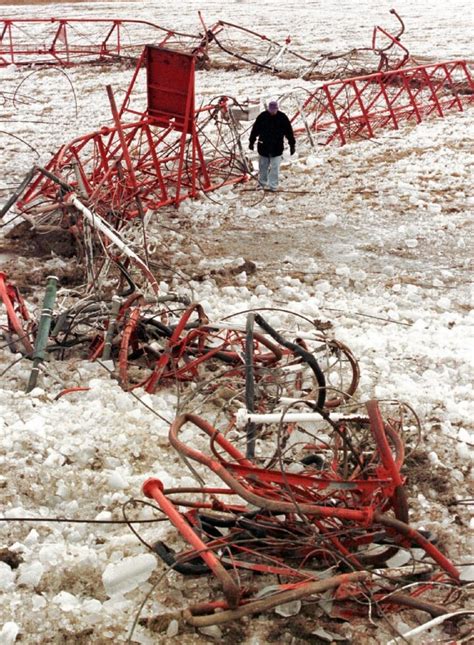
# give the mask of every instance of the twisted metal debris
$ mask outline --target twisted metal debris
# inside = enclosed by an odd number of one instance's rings
[[[403,466],[407,450],[415,449],[420,437],[420,421],[411,407],[398,401],[357,403],[355,397],[359,376],[358,365],[347,346],[317,334],[300,333],[291,341],[291,332],[277,331],[258,311],[249,313],[246,326],[211,322],[199,304],[190,305],[179,318],[163,323],[164,309],[153,311],[141,301],[141,294],[133,294],[108,311],[93,301],[51,318],[47,352],[64,357],[85,343],[91,359],[101,356],[115,361],[120,384],[126,389],[143,386],[149,393],[170,382],[193,382],[207,396],[225,383],[232,392],[232,405],[224,409],[228,424],[222,432],[202,417],[187,412],[177,417],[170,429],[169,442],[186,460],[201,466],[201,487],[164,490],[161,482],[153,477],[144,484],[144,493],[155,500],[188,545],[177,554],[166,543],[157,542],[153,549],[168,565],[184,575],[216,575],[225,598],[190,608],[182,617],[194,626],[216,624],[272,608],[288,599],[302,598],[335,588],[336,615],[350,615],[363,610],[367,596],[384,612],[407,605],[441,616],[443,608],[418,596],[431,590],[433,583],[459,582],[458,570],[436,545],[432,536],[410,527]],[[392,576],[390,561],[401,551],[409,552],[414,547],[424,550],[426,562],[403,569],[402,578]],[[130,384],[129,370],[132,364],[139,368],[141,379]],[[180,439],[185,426],[193,426],[193,443]],[[268,588],[261,599],[254,575]],[[408,594],[400,589],[409,583],[414,587]],[[207,450],[200,434],[208,437]],[[216,485],[215,476],[225,485]]]
[[[360,66],[361,51],[312,61],[289,50],[290,40],[281,45],[239,26],[219,21],[201,36],[197,45],[190,36],[191,53],[145,47],[122,106],[117,108],[111,87],[107,88],[114,124],[62,146],[45,167],[35,166],[0,213],[5,214],[14,205],[25,216],[56,223],[74,233],[83,250],[87,274],[87,296],[57,313],[49,300],[43,308],[47,325],[32,321],[19,291],[0,272],[0,295],[8,317],[2,331],[11,349],[33,360],[33,372],[26,389],[32,389],[47,355],[65,359],[72,355],[114,362],[116,380],[127,392],[140,387],[151,394],[172,383],[178,388],[190,383],[207,400],[225,387],[228,403],[219,409],[224,429],[196,414],[181,413],[170,427],[169,442],[187,463],[194,462],[203,483],[195,488],[165,489],[159,480],[151,477],[143,486],[144,495],[155,500],[185,542],[177,554],[163,540],[155,543],[153,549],[168,566],[184,575],[216,577],[223,596],[186,609],[181,617],[195,627],[223,623],[295,600],[330,592],[332,617],[351,616],[372,612],[384,613],[408,606],[439,616],[448,609],[420,596],[431,592],[435,584],[444,583],[449,590],[460,583],[458,571],[430,534],[410,526],[404,467],[407,450],[413,450],[420,436],[420,421],[410,405],[400,402],[356,401],[359,366],[348,346],[315,330],[276,329],[260,311],[252,311],[245,322],[213,321],[200,305],[176,294],[160,294],[158,281],[147,261],[146,224],[157,210],[222,186],[247,180],[249,170],[233,108],[246,111],[236,100],[222,95],[196,109],[193,70],[207,60],[211,47],[259,69],[282,73],[284,60],[305,67],[307,78],[338,79],[315,88],[292,119],[304,121],[300,131],[323,145],[377,135],[377,130],[463,108],[473,100],[474,86],[465,60],[405,67],[410,56],[397,37],[376,26],[368,53],[377,57],[377,72],[353,77],[352,61]],[[134,106],[132,92],[142,64],[147,67],[148,106]],[[58,24],[49,53],[61,60],[58,43],[65,44],[70,24]],[[261,40],[262,47],[251,56],[241,53],[236,36]],[[122,44],[113,51],[108,42],[119,26],[114,24],[96,56],[123,56]],[[392,562],[400,552],[408,553],[409,566],[400,570]],[[129,225],[135,220],[142,223],[143,240]],[[163,70],[168,64],[181,73],[180,81]],[[108,277],[109,293],[94,288]],[[413,548],[424,551],[423,562],[417,563]],[[192,427],[193,445],[182,437]],[[166,32],[164,43],[169,45],[176,32]],[[159,83],[173,94],[165,99]]]
[[[293,40],[290,35],[282,42],[278,42],[265,35],[239,25],[220,20],[207,29],[201,14],[199,13],[205,32],[202,49],[209,61],[209,67],[228,66],[228,58],[231,57],[236,65],[250,65],[258,71],[274,73],[286,78],[302,78],[306,80],[316,80],[340,78],[385,70],[393,70],[402,67],[410,58],[409,52],[399,41],[406,28],[401,18],[395,10],[391,8],[390,13],[396,17],[400,28],[395,36],[381,26],[374,26],[370,47],[354,48],[348,51],[323,53],[314,58],[307,54],[303,54],[290,47]]]
[[[202,32],[186,34],[144,20],[91,18],[22,18],[0,19],[0,66],[10,65],[53,64],[67,66],[83,63],[104,63],[138,59],[145,43],[152,42],[158,46],[196,55],[199,68],[230,68],[236,65],[248,65],[257,70],[294,78],[302,77],[307,80],[338,78],[377,71],[397,69],[407,62],[410,53],[399,41],[406,27],[395,10],[389,11],[398,20],[399,28],[395,36],[381,26],[374,27],[370,46],[341,52],[329,52],[313,57],[290,48],[293,40],[290,35],[280,42],[252,29],[220,19],[208,27],[202,14],[198,12]]]
[[[11,351],[15,352],[19,350],[21,345],[24,352],[31,355],[33,351],[33,346],[30,340],[30,334],[33,330],[31,323],[30,315],[25,303],[17,287],[9,282],[7,274],[0,271],[0,297],[5,307],[7,315],[7,325],[2,327],[2,331],[3,335],[6,339]]]
[[[203,418],[193,414],[181,414],[170,427],[169,442],[186,459],[205,467],[199,474],[205,483],[199,488],[165,489],[159,479],[151,478],[144,483],[143,493],[156,501],[185,542],[185,549],[177,553],[160,540],[153,548],[166,564],[183,575],[215,575],[225,598],[188,609],[183,618],[195,626],[217,624],[269,609],[288,601],[333,589],[334,616],[350,616],[368,611],[373,602],[382,613],[406,606],[418,608],[434,616],[447,613],[442,607],[419,596],[430,591],[434,582],[459,583],[459,571],[435,544],[432,535],[415,530],[409,525],[405,481],[402,471],[405,454],[405,430],[415,419],[407,420],[408,407],[394,401],[387,407],[391,415],[383,419],[378,401],[369,401],[364,406],[353,406],[350,413],[329,414],[316,407],[316,414],[280,412],[279,424],[261,434],[258,454],[251,460],[217,429]],[[413,546],[423,550],[427,556],[421,567],[413,562],[394,577],[390,562],[400,550],[409,553]],[[192,426],[195,439],[191,445],[179,437],[185,426]],[[206,434],[209,444],[206,451],[196,448],[203,443],[196,432]],[[406,594],[402,589],[405,585],[412,587]],[[216,485],[215,476],[225,485]]]
[[[153,550],[167,565],[184,576],[215,576],[224,595],[186,609],[179,616],[193,627],[224,623],[295,600],[331,592],[331,617],[385,613],[409,606],[438,617],[449,611],[429,597],[434,586],[441,584],[448,590],[460,583],[458,570],[437,545],[433,536],[410,526],[404,465],[407,453],[418,446],[422,424],[409,404],[397,401],[369,401],[361,404],[355,399],[359,376],[358,363],[345,345],[316,331],[277,330],[258,310],[248,313],[246,325],[226,321],[212,322],[198,303],[192,304],[179,316],[171,310],[172,295],[146,303],[139,292],[120,298],[115,296],[110,305],[91,299],[59,314],[48,314],[49,343],[41,350],[64,359],[83,347],[91,360],[99,357],[114,361],[119,382],[127,391],[140,386],[150,393],[163,386],[194,384],[187,405],[198,395],[209,399],[225,384],[229,403],[219,411],[226,429],[220,430],[200,415],[184,412],[170,426],[169,441],[200,480],[200,486],[165,490],[160,480],[152,477],[143,485],[143,493],[154,500],[185,542],[178,553],[161,540],[154,543]],[[9,314],[21,305],[21,298],[2,276],[0,293],[5,300]],[[400,551],[407,555],[410,564],[399,570],[395,562]],[[33,372],[41,358],[36,341]],[[22,335],[13,320],[8,333]],[[33,335],[24,334],[25,352]],[[421,563],[413,548],[425,552]],[[62,391],[58,396],[83,388]]]
[[[182,201],[225,185],[243,181],[246,177],[247,162],[243,154],[232,108],[240,106],[234,99],[220,96],[206,105],[195,108],[194,85],[195,57],[148,45],[143,51],[121,108],[117,108],[112,88],[107,87],[114,125],[80,137],[61,147],[44,168],[34,167],[27,181],[1,211],[3,216],[17,200],[17,209],[24,213],[51,212],[68,218],[79,209],[69,202],[74,191],[84,204],[119,229],[129,220],[166,205],[177,205]],[[148,103],[145,107],[133,105],[132,93],[142,62],[147,66]],[[169,91],[163,92],[161,87],[170,87]]]

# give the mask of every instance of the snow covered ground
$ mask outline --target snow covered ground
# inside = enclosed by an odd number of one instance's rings
[[[431,530],[467,579],[472,578],[472,520],[466,500],[472,498],[474,301],[473,278],[474,130],[472,109],[384,133],[375,140],[314,150],[303,140],[298,141],[296,157],[286,158],[282,170],[282,192],[257,201],[233,187],[159,214],[159,223],[166,225],[167,248],[182,273],[200,273],[204,278],[184,285],[169,279],[169,289],[191,290],[214,320],[251,307],[277,307],[333,323],[332,334],[350,347],[360,362],[361,382],[357,395],[361,402],[371,397],[408,401],[424,423],[421,450],[425,457],[409,477],[412,525]],[[156,475],[168,486],[194,485],[194,480],[168,444],[167,431],[179,403],[172,389],[153,395],[123,392],[101,364],[85,362],[53,362],[50,374],[30,395],[24,393],[31,365],[3,348],[0,354],[0,491],[1,495],[0,556],[0,643],[125,643],[142,600],[151,591],[144,615],[160,614],[209,597],[206,578],[185,580],[173,572],[162,579],[163,568],[124,524],[21,522],[20,517],[122,520],[121,505],[131,498],[140,498],[144,479]],[[111,83],[117,92],[127,87],[132,70],[109,67],[29,70],[12,67],[0,68],[1,125],[0,200],[2,204],[35,161],[45,162],[58,146],[111,120],[104,85]],[[35,15],[139,18],[192,33],[199,31],[198,9],[209,23],[221,19],[252,28],[279,41],[291,34],[294,46],[309,55],[367,45],[375,23],[391,29],[390,3],[342,0],[269,2],[194,0],[179,5],[169,0],[142,2],[91,2],[34,6]],[[462,57],[472,62],[473,7],[468,0],[402,2],[393,3],[408,27],[403,41],[415,58],[432,61]],[[197,72],[197,95],[208,98],[224,93],[242,99],[284,95],[306,83],[243,70]],[[203,642],[217,638],[257,644],[272,641],[276,617],[264,615],[243,623],[241,630],[200,634],[172,623],[164,634],[137,627],[132,642]],[[29,277],[28,306],[37,314],[46,276],[64,268],[68,261],[56,256],[41,261],[2,254],[2,268],[13,282],[19,272]],[[354,643],[385,643],[396,634],[385,621],[372,625],[346,622],[338,632]],[[215,266],[240,266],[244,259],[254,262],[257,270],[220,280],[209,274]],[[174,530],[159,522],[136,529],[150,541],[162,538],[173,545]],[[13,4],[0,7],[4,17],[31,16],[32,8]],[[279,642],[302,642],[285,621],[277,623]],[[84,386],[90,389],[54,400],[65,386]],[[404,617],[389,616],[394,628],[403,632],[408,628]],[[155,517],[147,507],[130,512],[137,520]],[[284,327],[290,318],[274,312],[268,319]],[[13,101],[15,90],[26,99]],[[439,628],[432,638],[445,638]]]

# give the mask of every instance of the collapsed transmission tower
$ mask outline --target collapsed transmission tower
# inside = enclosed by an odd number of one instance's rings
[[[136,59],[140,57],[145,42],[151,41],[160,46],[190,51],[199,46],[201,36],[183,33],[165,28],[147,21],[98,18],[52,18],[26,18],[0,19],[0,67],[12,64],[17,65],[43,64],[68,66],[81,63],[102,62],[110,62],[126,59]]]
[[[66,194],[71,190],[90,208],[117,226],[117,218],[122,222],[165,205],[177,205],[185,199],[196,197],[200,191],[211,191],[225,184],[246,180],[246,160],[240,146],[232,99],[221,96],[206,106],[195,107],[195,56],[149,45],[144,48],[121,108],[116,105],[112,87],[107,87],[114,125],[82,136],[61,147],[43,169],[37,168],[16,205],[20,212],[30,213],[61,210],[64,214],[71,212],[71,201]],[[147,104],[145,108],[134,106],[131,96],[143,64],[146,70]]]

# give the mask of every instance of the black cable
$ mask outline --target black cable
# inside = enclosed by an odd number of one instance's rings
[[[137,289],[136,285],[133,281],[130,275],[121,262],[115,259],[114,261],[123,277],[124,277],[128,284],[128,289],[125,290],[118,294],[121,297],[126,297],[134,293]]]
[[[260,314],[255,314],[255,322],[271,336],[275,340],[280,344],[290,350],[295,354],[302,358],[310,367],[314,373],[319,387],[318,392],[318,397],[314,407],[315,410],[321,410],[324,406],[326,395],[326,384],[324,375],[315,358],[312,354],[304,349],[299,345],[286,340],[274,329],[270,326]]]

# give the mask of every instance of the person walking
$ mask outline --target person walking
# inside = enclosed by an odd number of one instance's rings
[[[280,166],[284,147],[284,137],[287,139],[291,156],[295,151],[295,138],[290,121],[286,114],[280,111],[277,100],[270,100],[266,110],[258,115],[252,127],[249,140],[249,149],[253,151],[255,142],[258,138],[257,150],[259,155],[259,185],[263,188],[268,188],[272,191],[276,191],[278,187]]]

